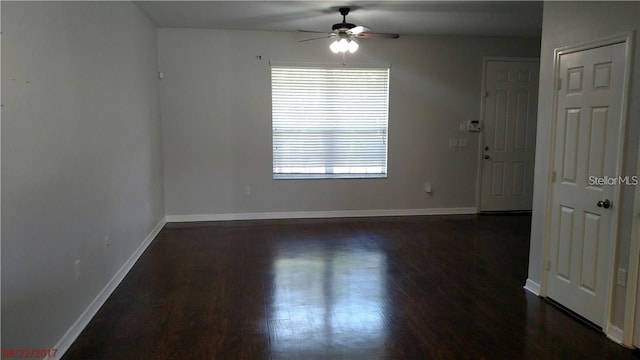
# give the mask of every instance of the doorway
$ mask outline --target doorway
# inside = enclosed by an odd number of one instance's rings
[[[532,206],[533,185],[539,68],[539,59],[518,59],[484,58],[484,91],[482,105],[483,122],[484,126],[480,164],[479,207],[480,211],[530,211]]]
[[[620,186],[615,180],[620,174],[621,157],[623,144],[625,84],[626,70],[626,42],[624,38],[556,51],[555,66],[556,77],[554,118],[552,125],[554,129],[548,214],[549,219],[546,293],[549,297],[600,327],[604,329],[608,321],[608,304],[611,285]]]

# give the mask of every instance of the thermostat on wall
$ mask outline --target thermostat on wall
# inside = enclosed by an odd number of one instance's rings
[[[469,120],[467,124],[467,130],[470,132],[477,132],[481,131],[481,125],[479,120]]]

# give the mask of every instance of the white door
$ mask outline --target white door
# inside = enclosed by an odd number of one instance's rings
[[[481,168],[482,173],[480,189],[480,211],[506,211],[531,210],[532,205],[537,105],[539,65],[538,61],[487,61],[485,70],[484,125],[483,156]]]
[[[625,62],[625,43],[621,43],[559,55],[559,89],[556,94],[557,107],[555,128],[552,193],[551,198],[551,220],[547,295],[597,325],[603,327],[611,270],[611,254],[615,222],[617,186],[609,180],[619,175],[620,128],[622,124],[623,85]]]

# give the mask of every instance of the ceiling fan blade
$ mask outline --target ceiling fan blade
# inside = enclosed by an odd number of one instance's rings
[[[299,32],[311,33],[326,34],[332,34],[331,32],[323,31],[319,31],[303,30],[296,30]]]
[[[357,26],[353,28],[349,30],[348,29],[348,33],[355,35],[368,31],[370,29],[364,26]]]
[[[315,38],[312,38],[308,39],[300,40],[297,42],[304,42],[309,41],[322,39],[331,38],[334,36],[332,35],[328,35],[326,36],[319,37]]]
[[[399,34],[382,33],[362,32],[358,34],[357,33],[356,38],[361,39],[397,39],[399,38]]]

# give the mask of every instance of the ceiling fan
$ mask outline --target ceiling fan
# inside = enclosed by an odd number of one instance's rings
[[[343,18],[342,23],[337,23],[332,26],[332,32],[327,32],[304,30],[299,30],[300,32],[313,33],[321,33],[326,35],[324,36],[315,38],[300,40],[302,42],[330,38],[335,38],[336,40],[331,44],[330,49],[335,53],[346,53],[347,51],[351,53],[355,52],[359,46],[354,40],[357,39],[395,39],[399,38],[399,34],[381,33],[377,33],[369,32],[370,29],[364,26],[347,23],[346,18],[350,11],[348,7],[338,8]]]

